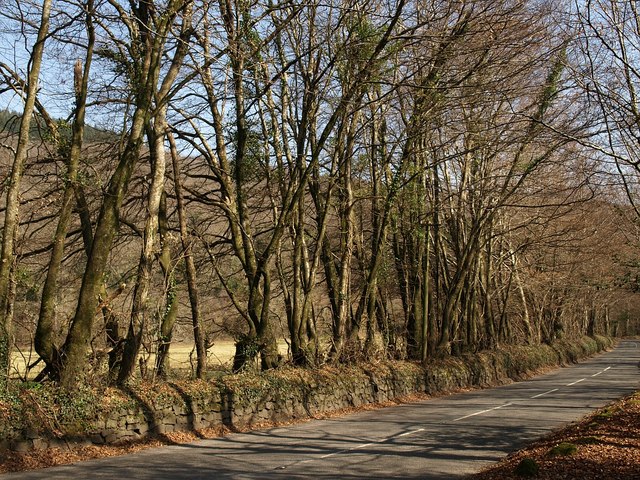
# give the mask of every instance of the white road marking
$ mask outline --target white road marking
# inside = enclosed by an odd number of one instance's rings
[[[324,459],[350,452],[367,447],[373,445],[385,443],[391,439],[403,437],[407,436],[424,431],[424,428],[414,430],[410,431],[384,438],[376,441],[358,445],[348,449],[344,449],[320,456],[319,459]],[[312,458],[312,459],[303,460],[295,463],[296,464],[311,462],[317,460]],[[284,469],[287,467],[285,466],[275,468],[278,469]]]
[[[568,384],[565,386],[572,386],[576,384],[586,380],[586,378],[581,378],[583,379],[580,379],[574,382]]]
[[[556,388],[551,390],[532,396],[533,397],[529,397],[533,399],[535,398],[538,398],[543,396],[554,392],[558,390],[558,388]]]
[[[311,458],[292,463],[291,465],[284,465],[276,468],[276,470],[286,469],[288,466],[316,461],[318,459],[324,459],[361,449],[369,446],[388,442],[390,440],[407,436],[424,431],[424,427],[419,429],[413,430],[372,442],[359,445],[348,449],[344,449],[320,456],[321,457]],[[457,418],[453,420],[455,422],[503,408],[514,404],[513,402],[509,402],[495,407],[480,411]],[[544,396],[559,390],[560,389],[556,388],[530,397],[532,399]],[[610,366],[590,376],[595,377],[613,368]],[[573,386],[586,380],[586,377],[565,385],[568,386]],[[635,344],[637,349],[638,345],[639,344]]]
[[[367,447],[368,446],[374,445],[376,443],[380,443],[378,442],[371,442],[369,443],[363,444],[355,447],[349,450],[349,451]]]
[[[607,371],[612,368],[611,367],[610,365],[609,367],[607,367],[601,371],[596,373],[590,376],[594,377],[606,372]]]
[[[454,422],[468,418],[486,413],[495,410],[511,405],[512,405],[512,402],[510,402],[505,404],[488,409],[470,414],[465,416],[460,417],[453,420]]]
[[[426,430],[423,428],[421,428],[419,429],[403,433],[398,435],[394,437],[391,437],[388,439],[393,438],[397,438],[406,436],[414,434]]]
[[[339,451],[324,455],[319,458],[323,459],[328,458],[333,456],[347,451],[348,450],[342,450],[340,451]]]

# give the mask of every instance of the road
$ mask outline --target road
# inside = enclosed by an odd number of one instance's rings
[[[612,401],[640,389],[640,342],[623,341],[617,348],[575,365],[529,380],[501,387],[458,394],[330,419],[313,421],[289,427],[229,436],[190,444],[162,447],[120,457],[88,461],[73,465],[0,476],[1,480],[10,479],[148,479],[161,480],[238,479],[291,479],[295,478],[350,479],[360,478],[451,479],[475,472],[527,443]]]

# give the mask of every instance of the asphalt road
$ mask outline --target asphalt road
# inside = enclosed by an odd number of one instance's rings
[[[0,479],[152,479],[156,480],[241,479],[293,479],[298,478],[345,479],[365,478],[370,479],[451,479],[475,472],[527,443],[616,399],[640,389],[640,342],[624,341],[616,349],[575,365],[526,381],[491,389],[459,394],[326,420],[313,421],[289,427],[229,436],[190,444],[157,448],[126,456],[89,461],[73,465],[7,475],[0,475]]]

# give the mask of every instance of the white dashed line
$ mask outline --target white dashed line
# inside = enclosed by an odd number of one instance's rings
[[[603,373],[604,373],[610,369],[611,368],[610,366],[606,368],[601,371],[596,373],[590,376],[595,377]]]
[[[571,386],[576,385],[576,384],[586,380],[586,378],[581,378],[583,379],[580,379],[574,382],[568,384],[565,386]]]
[[[406,436],[414,434],[419,432],[424,431],[424,428],[420,428],[422,429],[419,429],[403,433],[398,435],[394,437],[389,437],[392,438],[397,438]]]
[[[314,458],[310,458],[296,462],[290,465],[300,464],[317,461],[319,459],[324,459],[354,451],[373,445],[385,443],[391,440],[412,435],[424,431],[424,427],[395,435],[376,441],[359,445],[351,448],[340,450]],[[480,415],[512,405],[513,401],[504,404],[456,418],[451,421],[455,422]],[[528,397],[532,399],[539,398],[559,390],[559,388],[556,388]],[[609,366],[598,372],[591,375],[592,378],[605,373],[613,367]],[[586,378],[582,378],[571,383],[566,384],[566,386],[573,386],[586,380]],[[284,465],[276,468],[276,470],[286,469],[289,465]],[[638,344],[635,344],[637,349]]]
[[[486,413],[495,410],[508,406],[513,404],[510,402],[505,404],[495,407],[481,411],[457,418],[453,420],[454,422],[468,418]]]
[[[350,450],[341,450],[338,452],[328,453],[327,455],[323,455],[319,458],[327,458],[332,457],[341,453],[347,452]]]
[[[376,441],[363,444],[350,448],[336,451],[315,458],[311,458],[295,462],[294,463],[277,467],[273,470],[283,470],[293,465],[298,465],[306,463],[314,462],[320,459],[325,459],[339,455],[352,452],[372,445],[382,444],[394,439],[411,435],[424,431],[424,427],[399,434],[390,436]]]
[[[334,456],[350,452],[367,447],[372,445],[381,444],[393,439],[407,436],[424,431],[424,428],[418,429],[391,436],[377,441],[359,445],[348,449],[345,449],[327,454],[319,457],[321,459],[325,459]]]
[[[556,388],[551,390],[532,396],[533,397],[529,397],[533,399],[535,398],[538,398],[543,396],[554,392],[558,390],[558,388]]]
[[[350,452],[356,450],[370,446],[381,442],[369,442],[371,443],[362,444],[349,449],[345,449],[321,456],[320,458],[323,459],[331,457],[337,455]]]

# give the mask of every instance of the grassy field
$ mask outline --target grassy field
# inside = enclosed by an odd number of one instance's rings
[[[235,352],[235,345],[233,340],[218,340],[208,351],[207,360],[209,365],[214,366],[231,367],[232,360]],[[195,349],[192,344],[180,343],[176,343],[171,346],[170,353],[170,365],[172,369],[181,370],[191,370],[192,366],[192,361],[195,365]],[[38,358],[36,353],[28,349],[24,349],[12,352],[12,361],[11,372],[13,377],[18,378],[27,378],[27,365],[34,363]],[[287,343],[282,340],[278,344],[280,353],[286,356],[288,349]],[[156,356],[152,353],[148,354],[143,353],[143,358],[147,359],[149,366],[152,366]],[[29,372],[28,378],[34,378],[41,369],[41,364],[39,364]]]

